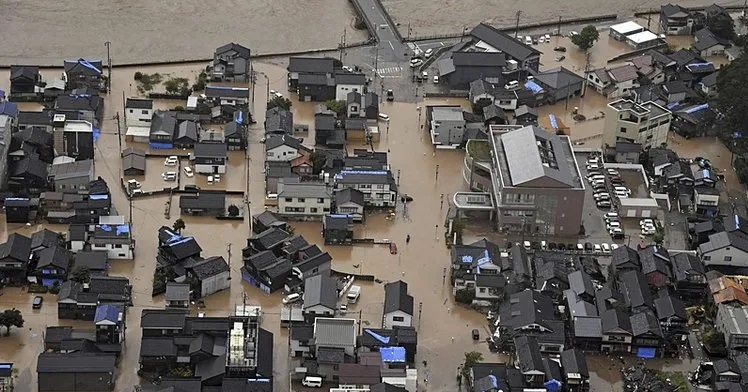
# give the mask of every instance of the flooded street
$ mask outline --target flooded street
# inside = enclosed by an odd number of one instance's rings
[[[407,282],[417,304],[415,322],[419,330],[419,349],[417,359],[420,379],[428,378],[430,387],[440,390],[456,388],[455,369],[462,362],[464,351],[482,351],[485,361],[496,361],[504,359],[490,352],[484,340],[474,342],[469,333],[474,328],[479,328],[483,339],[487,334],[485,317],[477,312],[454,304],[444,271],[449,265],[449,253],[444,244],[442,228],[451,193],[466,189],[461,174],[463,151],[434,151],[426,135],[419,132],[418,113],[414,104],[384,102],[380,109],[391,117],[390,128],[382,127],[377,151],[389,151],[393,173],[400,171],[400,187],[413,198],[404,217],[399,207],[394,220],[385,219],[385,213],[371,215],[360,229],[365,237],[380,239],[389,238],[399,244],[399,255],[391,255],[387,246],[324,247],[321,235],[321,224],[312,222],[293,224],[295,231],[333,255],[333,269],[344,272],[357,272],[374,275],[385,283],[401,279]],[[185,235],[195,236],[203,249],[202,256],[221,255],[231,262],[232,289],[207,297],[206,315],[228,315],[246,291],[249,304],[261,305],[265,313],[262,326],[275,334],[275,361],[276,390],[288,390],[287,332],[281,330],[279,322],[282,293],[267,295],[240,279],[241,250],[246,244],[249,228],[247,222],[228,222],[206,217],[182,217],[186,223]],[[136,260],[112,260],[110,275],[128,276],[133,286],[134,306],[129,309],[125,346],[120,364],[116,390],[123,391],[139,383],[137,374],[141,332],[139,322],[142,309],[163,308],[163,297],[151,298],[152,275],[155,265],[158,227],[171,224],[178,216],[178,198],[174,198],[169,220],[164,217],[164,204],[168,198],[164,196],[134,199],[133,234],[136,241]],[[0,361],[14,361],[20,369],[19,384],[35,389],[35,359],[42,348],[42,330],[47,325],[75,325],[90,328],[90,323],[73,323],[58,319],[54,295],[48,295],[42,310],[31,312],[30,300],[33,296],[18,289],[5,289],[0,297],[0,308],[17,307],[24,312],[26,326],[0,339]],[[264,148],[259,141],[263,134],[265,95],[268,80],[272,90],[285,91],[285,69],[273,65],[257,64],[256,69],[268,78],[259,78],[255,103],[257,124],[250,128],[249,161],[240,153],[231,153],[226,176],[215,186],[244,191],[249,177],[250,214],[263,210],[264,192],[263,176]],[[96,174],[103,177],[110,185],[115,206],[122,215],[127,215],[128,203],[118,184],[121,168],[115,121],[105,120],[96,151]],[[363,283],[361,301],[349,308],[349,317],[361,317],[363,327],[380,327],[383,307],[384,284]],[[122,109],[122,91],[129,92],[135,68],[115,69],[111,93],[106,99],[107,120]],[[146,177],[136,177],[148,188],[164,187],[158,175],[165,169],[157,157],[148,161]],[[191,75],[201,68],[201,64],[178,67],[138,67],[137,71]],[[295,122],[313,124],[313,104],[294,101]],[[4,241],[11,232],[32,233],[42,227],[28,227],[16,224],[6,225],[4,219],[0,224],[0,240]],[[157,101],[155,106],[167,108],[183,104],[179,101]],[[0,73],[0,88],[8,88],[8,71]],[[36,104],[22,104],[22,110],[34,110],[40,107]],[[55,75],[60,70],[43,70],[44,76]],[[428,102],[465,104],[464,100]],[[446,203],[441,207],[439,195],[444,193]],[[409,246],[403,241],[409,233],[412,237]],[[198,175],[197,185],[208,187]],[[61,231],[66,231],[65,226],[52,226]],[[313,141],[312,131],[305,141]],[[347,149],[366,147],[351,145]],[[134,147],[148,148],[142,143]]]
[[[231,0],[215,3],[193,0],[163,2],[143,0],[123,1],[95,1],[73,0],[58,2],[34,0],[11,0],[0,2],[0,31],[14,36],[14,40],[5,40],[0,43],[0,65],[17,64],[61,65],[64,59],[95,58],[106,60],[105,41],[111,41],[111,56],[114,64],[124,64],[202,59],[211,58],[216,48],[229,42],[235,42],[249,47],[253,53],[262,54],[337,47],[345,31],[347,43],[361,42],[368,38],[367,31],[353,29],[354,9],[347,0],[320,0],[308,1],[286,0]]]
[[[652,0],[630,1],[624,2],[613,0],[588,0],[569,2],[562,2],[546,0],[523,1],[477,0],[446,0],[438,2],[431,2],[420,0],[382,0],[385,7],[396,22],[403,26],[410,24],[413,36],[425,36],[460,32],[466,25],[470,28],[479,23],[484,22],[501,27],[513,27],[517,19],[517,12],[521,11],[520,24],[544,22],[556,22],[560,16],[564,19],[611,14],[618,14],[624,16],[659,7],[664,2]],[[685,0],[678,3],[683,6],[704,6],[710,3],[698,0]],[[722,5],[730,5],[743,4],[730,0],[720,0],[715,3]],[[401,27],[403,32],[408,27]],[[653,30],[658,26],[653,24]]]

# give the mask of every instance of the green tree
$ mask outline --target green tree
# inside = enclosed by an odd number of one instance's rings
[[[703,342],[707,347],[710,352],[721,352],[725,351],[726,347],[725,338],[723,333],[719,331],[712,327],[711,327],[703,334]]]
[[[11,327],[15,327],[20,328],[24,326],[24,320],[20,311],[14,308],[12,309],[8,309],[1,313],[0,314],[0,325],[6,327],[6,332],[5,336],[9,336]]]
[[[232,204],[228,208],[228,215],[232,217],[235,217],[239,215],[240,211],[240,210],[237,206]]]
[[[475,297],[475,293],[474,289],[460,289],[455,292],[455,301],[467,305],[471,305]]]
[[[334,112],[340,117],[345,116],[347,110],[347,106],[346,101],[339,100],[329,100],[325,102],[326,108]]]
[[[461,373],[464,380],[469,380],[470,372],[474,365],[483,361],[482,353],[474,351],[469,352],[464,352],[464,362],[462,366]]]
[[[735,27],[733,19],[731,18],[729,14],[721,13],[717,13],[706,18],[705,22],[705,26],[718,37],[728,40],[732,40],[736,38]]]
[[[181,95],[187,95],[191,94],[191,90],[189,86],[189,80],[185,78],[172,78],[164,82],[165,91],[170,94]]]
[[[734,131],[748,131],[748,101],[744,98],[748,92],[748,56],[743,55],[721,69],[717,76],[717,87],[719,94],[716,100],[716,106],[719,113],[724,116],[725,124],[724,130],[731,138]],[[748,144],[743,137],[735,140],[736,153],[746,151]]]
[[[314,150],[310,155],[310,158],[313,164],[313,174],[319,174],[324,166],[327,158],[325,153],[318,150]]]
[[[77,267],[73,270],[69,279],[72,281],[80,283],[86,283],[90,281],[90,272],[89,268],[84,266],[85,267]]]
[[[183,219],[179,218],[174,221],[172,228],[180,234],[181,234],[181,231],[186,228],[186,225]]]
[[[591,48],[598,39],[599,37],[599,33],[594,25],[589,25],[584,27],[579,34],[575,35],[571,38],[572,43],[576,45],[581,49],[585,51]]]
[[[267,110],[269,110],[276,107],[279,107],[286,110],[290,110],[292,103],[288,98],[280,96],[275,96],[269,100],[267,104]]]
[[[659,245],[660,245],[663,243],[664,239],[664,235],[663,233],[658,231],[653,236],[653,242],[654,242]]]

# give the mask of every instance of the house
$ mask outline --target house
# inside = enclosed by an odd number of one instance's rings
[[[123,259],[130,260],[134,258],[134,242],[130,233],[130,227],[127,223],[123,225],[95,225],[94,229],[89,238],[92,250],[102,250],[107,251],[110,259]]]
[[[352,319],[317,317],[314,321],[314,331],[313,335],[314,347],[314,354],[318,367],[318,374],[328,379],[337,380],[340,374],[339,370],[339,366],[346,362],[350,363],[355,355],[357,326],[356,320]]]
[[[587,366],[587,362],[583,352],[580,350],[575,348],[573,349],[566,350],[561,353],[561,363],[564,373],[564,381],[569,391],[580,392],[588,391],[590,387],[589,382],[590,374]]]
[[[251,70],[250,57],[251,53],[250,49],[238,44],[232,42],[225,45],[218,47],[215,51],[213,60],[212,81],[243,83],[249,83],[251,76]]]
[[[685,305],[680,299],[664,291],[654,302],[654,307],[662,330],[664,334],[669,336],[676,335],[683,335],[688,334],[688,329],[687,325],[688,318]]]
[[[173,144],[174,148],[179,148],[183,149],[194,148],[194,146],[198,141],[198,134],[199,126],[196,122],[190,121],[183,121],[178,124],[173,140]]]
[[[299,79],[301,75],[306,75],[311,74],[332,77],[336,67],[340,67],[336,63],[334,59],[330,58],[298,57],[289,57],[289,64],[287,68],[288,74],[288,90],[296,92],[299,85]]]
[[[573,155],[569,138],[562,135],[554,135],[536,126],[492,126],[489,138],[492,159],[490,171],[494,187],[493,194],[498,215],[497,228],[501,231],[509,232],[544,233],[548,235],[576,235],[581,224],[584,195],[584,187]],[[541,198],[548,200],[556,200],[555,204],[564,208],[535,209],[532,205]]]
[[[708,283],[706,277],[703,264],[699,258],[691,254],[683,252],[671,256],[671,261],[675,291],[676,295],[685,300],[699,300],[703,299],[707,292]]]
[[[716,329],[724,334],[726,347],[730,356],[735,355],[748,349],[748,328],[745,327],[748,325],[748,306],[739,306],[737,307],[723,304],[719,304],[717,308],[717,312],[715,320],[715,325]]]
[[[150,128],[152,118],[154,113],[153,106],[153,101],[149,99],[131,98],[127,98],[125,105],[125,124],[128,130],[132,127],[139,127]]]
[[[330,75],[302,73],[298,78],[296,91],[300,101],[311,101],[322,102],[337,98],[337,91],[335,75],[331,76]],[[351,86],[343,86],[349,88],[344,93],[350,92]],[[345,98],[342,92],[343,91],[341,87],[341,97]]]
[[[59,286],[65,281],[67,275],[70,270],[71,259],[71,255],[69,251],[59,246],[41,249],[33,256],[32,263],[35,266],[31,272],[34,276],[34,280],[38,283],[46,287]]]
[[[380,366],[376,365],[366,365],[359,363],[345,363],[340,365],[339,387],[345,389],[369,389],[370,386],[381,382]]]
[[[651,310],[644,310],[644,311],[632,314],[630,320],[633,338],[632,343],[632,349],[636,350],[638,356],[642,358],[654,358],[662,343],[664,337],[658,319]]]
[[[37,87],[41,82],[41,77],[38,66],[12,65],[10,71],[10,97],[21,96],[27,96],[37,94]]]
[[[377,94],[371,91],[363,94],[363,99],[362,108],[366,118],[370,120],[377,120],[379,113],[379,98]]]
[[[38,380],[38,392],[70,391],[110,391],[114,390],[117,373],[116,363],[117,359],[116,355],[109,353],[83,352],[64,353],[56,352],[46,352],[39,354],[36,369]]]
[[[639,33],[646,30],[644,27],[632,21],[629,21],[611,26],[609,32],[610,37],[616,40],[621,41],[625,41],[628,36]]]
[[[157,148],[168,149],[173,148],[173,140],[176,132],[177,122],[176,118],[169,113],[166,112],[156,111],[153,115],[150,127],[149,140],[150,146],[153,148]]]
[[[349,93],[354,92],[363,93],[366,85],[366,75],[362,73],[355,73],[343,72],[334,74],[335,88],[335,100],[346,101]]]
[[[323,221],[323,237],[326,245],[331,245],[352,244],[353,238],[353,220],[350,215],[330,214],[325,214]]]
[[[124,175],[129,176],[141,176],[145,175],[146,161],[145,151],[133,148],[127,148],[122,153],[122,166]]]
[[[279,107],[274,107],[266,111],[265,122],[265,133],[268,134],[289,135],[293,135],[293,116],[292,112]]]
[[[484,23],[481,23],[472,30],[470,34],[476,47],[482,47],[485,51],[494,52],[501,52],[505,54],[508,60],[514,60],[517,64],[518,68],[524,70],[532,70],[537,71],[539,67],[541,53],[536,49],[519,41],[512,36],[506,33]]]
[[[279,215],[288,218],[304,220],[321,220],[323,216],[330,212],[332,199],[332,195],[325,184],[308,182],[309,183],[301,183],[279,184],[278,188],[278,207]]]
[[[225,214],[226,210],[226,193],[222,191],[201,191],[196,194],[184,194],[180,196],[179,203],[180,210],[182,214],[191,215],[200,215],[221,216]]]
[[[414,301],[412,296],[408,294],[408,284],[399,279],[398,281],[385,284],[384,288],[385,293],[382,328],[388,329],[396,326],[409,327],[413,325],[414,307]]]
[[[96,276],[91,276],[89,283],[81,283],[70,281],[63,282],[57,297],[58,309],[58,318],[67,319],[94,320],[97,306],[103,303],[123,304],[130,307],[132,303],[132,288],[128,278],[124,277]]]
[[[625,40],[627,44],[631,47],[636,50],[643,50],[649,48],[663,45],[665,41],[659,38],[659,36],[651,31],[646,30],[638,33],[627,35]]]
[[[464,118],[462,108],[458,106],[439,106],[431,107],[427,107],[427,118],[429,119],[431,139],[433,144],[438,148],[455,148],[462,144],[464,132],[465,132],[466,122]]]
[[[734,279],[721,275],[718,271],[710,272],[710,274],[716,274],[717,276],[708,280],[709,289],[713,302],[718,305],[720,304],[724,304],[732,306],[739,306],[748,305],[748,295],[744,287]]]
[[[643,104],[638,104],[630,100],[622,99],[609,103],[606,107],[605,125],[603,132],[603,143],[613,147],[619,141],[623,141],[641,144],[643,148],[652,147],[658,147],[667,142],[667,134],[669,130],[672,116],[669,110],[651,101]]]
[[[57,152],[74,158],[77,160],[94,159],[94,127],[91,122],[82,120],[66,120],[62,129],[62,137],[61,143],[55,143],[55,148]],[[57,136],[60,133],[59,128],[54,131]]]
[[[357,340],[360,354],[367,352],[379,352],[382,348],[391,347],[400,347],[405,349],[405,362],[410,364],[415,363],[415,357],[417,353],[417,332],[415,327],[396,327],[389,329],[383,329],[365,328]]]
[[[271,212],[266,210],[259,214],[254,215],[252,218],[252,229],[255,234],[257,234],[271,228],[278,228],[282,230],[287,230],[288,223],[279,219]]]
[[[45,189],[48,175],[48,165],[36,157],[32,156],[21,160],[11,167],[10,174],[8,181],[8,188],[19,196],[38,195]]]
[[[337,136],[340,130],[336,129],[336,120],[334,115],[330,112],[315,113],[315,145],[329,147],[334,144],[338,145]],[[344,138],[344,130],[343,132],[343,140]]]
[[[615,309],[609,309],[601,313],[602,327],[603,336],[601,349],[603,353],[609,353],[630,352],[633,338],[632,326],[629,316],[621,310]]]
[[[514,338],[514,344],[516,348],[514,363],[516,368],[520,370],[525,383],[529,387],[541,387],[545,380],[545,370],[537,340],[533,337],[525,336],[518,336]]]
[[[582,96],[584,92],[583,87],[584,78],[569,70],[563,67],[556,68],[541,72],[535,75],[533,82],[536,83],[546,91],[546,97],[552,102],[560,101],[571,97]]]
[[[46,133],[51,134],[53,133],[53,126],[52,128],[54,114],[55,114],[53,110],[44,110],[40,111],[19,111],[16,120],[16,124],[19,131],[35,128],[42,128]]]
[[[735,268],[743,268],[748,267],[748,238],[737,232],[720,232],[709,236],[709,241],[698,246],[697,250],[697,254],[705,266],[711,269],[724,270],[728,271]]]
[[[523,126],[530,125],[537,125],[538,114],[536,108],[529,107],[526,105],[522,105],[516,108],[514,112],[515,124]]]
[[[716,111],[711,108],[708,104],[700,104],[698,105],[692,105],[681,108],[673,113],[673,128],[678,134],[688,138],[705,136],[713,129],[717,115]]]
[[[380,170],[374,171],[348,170],[343,170],[334,176],[334,191],[338,192],[343,189],[348,188],[352,188],[358,190],[363,193],[365,206],[382,207],[394,207],[397,202],[397,186],[391,172],[388,170],[384,171]]]
[[[291,161],[290,162],[290,167],[292,172],[301,177],[313,176],[314,172],[314,163],[310,155],[300,155],[300,156]]]
[[[194,149],[194,160],[195,172],[203,174],[226,174],[227,146],[221,143],[196,143]]]
[[[618,289],[623,296],[626,304],[631,310],[639,310],[651,306],[652,302],[652,296],[645,277],[642,272],[634,270],[630,270],[617,274],[617,285]]]
[[[676,4],[671,4],[670,3],[661,6],[660,13],[660,24],[666,35],[691,35],[694,24],[694,18],[691,12],[686,8]]]
[[[286,280],[286,288],[291,289],[300,287],[308,278],[319,275],[328,275],[331,268],[332,257],[326,252],[323,253],[316,245],[308,245],[299,250],[298,254],[298,258],[293,261],[292,273],[293,275],[291,278]]]
[[[286,242],[291,236],[288,232],[274,227],[251,237],[247,241],[249,245],[245,249],[251,254],[259,253],[266,250],[271,251],[276,255],[283,256],[284,254],[283,248],[286,246]]]
[[[300,140],[285,134],[283,135],[272,135],[267,138],[265,142],[266,156],[266,161],[282,161],[289,162],[297,158],[302,155],[306,155],[310,154],[311,150],[301,144]]]
[[[243,107],[247,106],[249,103],[250,96],[248,88],[217,86],[208,85],[205,89],[204,93],[207,98],[213,101],[215,105]]]
[[[349,118],[345,119],[344,123],[346,138],[346,140],[352,141],[353,140],[360,141],[364,141],[369,133],[369,129],[367,119],[359,117]]]
[[[230,284],[230,268],[222,256],[213,256],[184,266],[187,271],[187,278],[193,278],[196,282],[196,286],[194,292],[202,298],[222,290],[229,288]]]
[[[306,319],[311,322],[318,317],[334,317],[335,311],[337,307],[337,301],[338,295],[337,291],[336,280],[328,275],[317,275],[305,279],[304,283],[303,306],[303,313]]]
[[[166,309],[187,309],[190,304],[190,288],[189,284],[182,283],[169,282],[166,284],[165,303]]]
[[[515,336],[530,335],[534,336],[540,344],[540,350],[544,352],[561,352],[565,345],[565,330],[563,322],[555,318],[553,301],[547,296],[538,291],[528,289],[511,295],[499,306],[498,328],[495,335],[510,339]]]
[[[615,154],[615,162],[620,163],[639,163],[642,150],[641,144],[624,141],[616,141],[614,150]]]
[[[585,75],[589,86],[593,87],[597,92],[609,98],[614,98],[628,96],[632,90],[638,87],[638,71],[635,65],[629,64],[625,64],[611,69],[604,68],[591,70]]]
[[[103,120],[104,112],[104,102],[103,98],[97,95],[81,95],[65,94],[57,97],[55,101],[54,107],[56,114],[65,114],[67,118],[87,121],[93,124],[95,128],[100,128]]]
[[[102,276],[107,275],[109,266],[109,258],[107,252],[101,251],[79,251],[74,254],[71,271],[84,268],[88,270],[91,275]]]
[[[670,258],[668,251],[662,246],[653,245],[638,249],[639,260],[641,265],[641,270],[650,286],[656,288],[661,288],[667,286],[671,283]]]
[[[474,80],[485,78],[500,81],[507,66],[507,57],[504,53],[493,51],[489,52],[465,51],[453,51],[451,58],[442,59],[437,61],[437,65],[439,69],[440,82],[445,83],[455,89],[463,89],[469,85]]]
[[[26,279],[27,268],[31,257],[31,239],[18,233],[12,233],[8,235],[6,242],[0,245],[0,283],[18,285],[25,283]]]
[[[337,214],[343,214],[351,216],[354,222],[362,222],[364,219],[365,209],[364,194],[359,190],[351,188],[345,188],[335,192],[332,209]]]
[[[240,110],[235,112],[234,121],[230,121],[225,125],[223,134],[229,151],[246,150],[247,146],[247,127],[246,116],[243,111]]]
[[[246,247],[243,253],[244,266],[242,269],[242,275],[243,279],[256,286],[265,292],[269,293],[283,288],[287,278],[292,274],[292,264],[287,258],[274,255],[272,251],[266,250],[253,254],[245,253]]]
[[[555,302],[560,302],[563,296],[563,292],[569,288],[568,276],[568,272],[565,266],[565,257],[561,254],[549,252],[537,252],[533,258],[535,274],[535,287],[544,294],[552,298]]]
[[[48,174],[48,183],[52,186],[56,192],[67,193],[72,193],[87,194],[90,182],[94,180],[94,165],[92,159],[83,160],[57,164],[53,164],[50,168]]]
[[[79,60],[64,61],[63,79],[66,83],[66,91],[83,88],[90,88],[99,91],[105,91],[106,87],[106,82],[102,72],[102,60],[97,60],[77,59]]]
[[[709,57],[718,55],[722,55],[725,53],[725,49],[731,45],[730,42],[716,35],[709,28],[705,28],[698,31],[694,34],[694,42],[692,45],[693,50],[701,57]]]

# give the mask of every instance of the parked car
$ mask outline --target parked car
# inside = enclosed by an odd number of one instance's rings
[[[640,226],[650,225],[654,226],[654,222],[653,220],[649,218],[645,218],[640,220]]]
[[[615,169],[610,168],[606,169],[607,173],[612,176],[616,176],[620,174],[619,173],[616,169]]]
[[[556,57],[555,61],[558,62],[560,62],[566,59],[567,58],[563,55]]]
[[[170,156],[166,158],[164,163],[166,167],[167,166],[176,166],[178,162],[178,157],[176,156]]]
[[[603,209],[607,209],[612,207],[612,205],[610,201],[608,200],[601,200],[596,203],[597,207]]]
[[[165,181],[176,181],[177,177],[177,172],[171,171],[167,172],[162,173],[162,179]]]
[[[392,89],[388,89],[386,93],[387,95],[387,101],[394,101],[394,94]]]
[[[602,243],[601,246],[602,252],[606,254],[611,253],[611,249],[610,245],[606,243]]]
[[[473,329],[471,334],[474,341],[476,341],[480,340],[480,334],[478,329]]]
[[[42,307],[43,301],[43,297],[39,296],[35,296],[32,303],[32,309],[39,309]]]
[[[588,164],[586,167],[587,170],[597,170],[601,169],[601,166],[598,164]]]
[[[570,38],[575,36],[578,35],[578,32],[574,31],[570,31],[568,34],[568,35]]]
[[[185,173],[186,176],[191,178],[192,177],[194,176],[194,173],[191,167],[187,166],[186,165],[183,169]]]
[[[594,192],[593,197],[597,199],[598,198],[605,197],[609,198],[610,196],[611,195],[607,192],[598,192],[600,193],[595,193]]]
[[[387,114],[383,113],[380,112],[378,115],[379,120],[387,122],[391,119],[390,118]]]
[[[601,253],[602,251],[602,249],[600,245],[598,244],[594,244],[593,247],[595,253]]]
[[[302,295],[298,293],[293,293],[286,296],[282,299],[282,303],[284,304],[288,304],[296,302],[302,299]]]
[[[141,186],[140,182],[134,179],[131,179],[127,181],[127,184],[128,188],[132,190],[139,189],[141,188]]]
[[[519,82],[516,80],[511,80],[513,81],[510,81],[503,87],[507,90],[514,90],[519,88]]]
[[[619,218],[619,214],[616,212],[609,212],[603,215],[607,219],[613,219],[613,218],[617,219]]]
[[[560,46],[556,46],[555,48],[554,46],[554,51],[562,52],[566,52],[566,47]]]
[[[433,76],[433,84],[439,84],[439,77],[440,76],[437,75]]]
[[[434,51],[434,49],[433,48],[429,48],[424,52],[424,56],[427,58],[431,57],[433,55]]]
[[[413,68],[419,67],[419,66],[423,64],[423,60],[419,58],[412,58],[410,62],[410,67]]]

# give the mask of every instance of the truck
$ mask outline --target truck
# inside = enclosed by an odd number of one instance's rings
[[[360,296],[361,288],[360,286],[354,285],[353,284],[346,295],[346,296],[348,303],[353,304],[355,304],[358,300]]]

